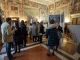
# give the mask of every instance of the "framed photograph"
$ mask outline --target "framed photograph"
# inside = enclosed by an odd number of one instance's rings
[[[57,14],[53,15],[49,15],[49,22],[52,18],[53,19],[57,22],[60,23],[60,14]]]

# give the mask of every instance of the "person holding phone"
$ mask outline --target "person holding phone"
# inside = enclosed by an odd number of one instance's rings
[[[16,28],[13,30],[12,31],[10,24],[11,26],[11,19],[12,18],[8,17],[6,18],[6,22],[2,23],[1,27],[2,39],[2,43],[6,43],[6,52],[9,60],[12,60],[13,58],[11,54],[11,45],[13,41],[12,33],[13,35],[16,30]]]

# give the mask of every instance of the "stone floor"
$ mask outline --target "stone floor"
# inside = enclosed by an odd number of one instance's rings
[[[46,45],[46,40],[47,40],[44,36],[43,41],[43,43],[41,44],[38,42],[34,42],[33,44],[32,40],[29,39],[29,36],[27,39],[27,47],[22,49],[21,48],[21,53],[20,54],[16,54],[12,56],[17,56],[17,58],[13,60],[23,60],[21,59],[28,60],[37,60],[35,59],[40,60],[80,60],[80,55],[76,53],[76,49],[77,45],[74,43],[69,39],[68,40],[65,36],[64,38],[60,40],[60,43],[59,48],[57,52],[55,50],[55,56],[48,57],[46,54],[47,54],[47,51],[48,47]],[[4,48],[1,44],[0,46],[0,50],[1,48],[0,55],[0,60],[7,60],[6,52],[5,47]],[[13,48],[12,50],[12,54],[14,52]]]
[[[47,55],[47,49],[45,49],[45,48],[41,46],[37,46],[37,47],[29,49],[30,50],[28,50],[23,51],[19,54],[12,55],[17,57],[13,60],[62,60],[60,58],[55,55],[53,57],[53,55],[49,57]],[[4,60],[8,60],[6,56],[4,59]]]

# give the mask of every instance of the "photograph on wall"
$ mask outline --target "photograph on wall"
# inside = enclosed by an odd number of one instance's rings
[[[57,22],[60,23],[60,14],[57,14],[53,15],[49,15],[49,22],[52,18],[53,19]]]

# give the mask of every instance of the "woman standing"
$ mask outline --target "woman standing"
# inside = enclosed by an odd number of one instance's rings
[[[18,22],[15,22],[14,27],[13,25],[12,29],[16,29],[15,33],[13,34],[14,46],[15,51],[14,54],[17,53],[17,49],[18,49],[18,53],[20,53],[20,40],[21,30],[19,26]],[[18,47],[17,48],[17,46],[18,46]]]
[[[42,37],[44,33],[44,29],[43,22],[40,23],[39,33],[40,37],[39,35],[40,43],[42,43]]]
[[[26,37],[28,34],[27,33],[26,26],[23,20],[22,20],[20,24],[21,32],[22,37],[23,35],[23,42],[22,43],[23,47],[26,47],[27,40]]]
[[[37,42],[36,36],[37,36],[36,30],[37,26],[36,27],[36,22],[33,22],[31,29],[32,37],[33,38],[33,42]]]
[[[48,47],[48,51],[47,55],[50,56],[50,49],[52,49],[53,50],[52,54],[54,55],[54,47],[57,43],[58,39],[58,36],[56,26],[54,23],[54,22],[53,18],[51,21],[50,19],[50,24],[47,29],[46,32],[46,36],[48,40],[47,43]]]

